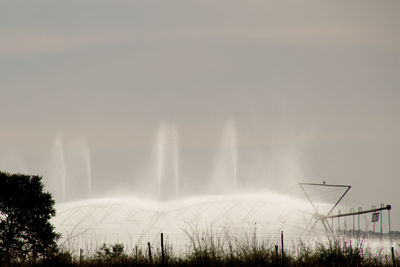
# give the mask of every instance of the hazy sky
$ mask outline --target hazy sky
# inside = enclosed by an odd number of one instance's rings
[[[236,132],[238,160],[238,183],[245,188],[262,186],[294,192],[298,181],[344,183],[353,185],[347,204],[354,206],[391,203],[394,207],[395,228],[400,229],[400,176],[400,26],[400,1],[273,1],[6,1],[0,0],[0,169],[47,175],[56,136],[61,138],[65,150],[73,162],[82,147],[74,150],[81,141],[90,148],[94,192],[105,192],[121,187],[139,187],[152,176],[155,158],[154,147],[160,123],[169,122],[176,125],[179,144],[179,164],[183,190],[196,193],[207,192],[205,184],[212,184],[218,164],[229,152],[223,151],[225,125],[232,123]]]

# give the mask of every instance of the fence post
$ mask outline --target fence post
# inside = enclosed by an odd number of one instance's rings
[[[275,245],[275,258],[274,256],[273,261],[275,265],[279,264],[279,256],[278,245]]]
[[[394,248],[392,245],[391,250],[392,258],[393,266],[395,267],[396,266],[395,259]]]
[[[80,249],[79,260],[79,264],[80,266],[83,262],[83,249]]]
[[[281,250],[282,264],[284,261],[284,246],[283,235],[283,231],[281,231]]]
[[[162,260],[162,264],[163,266],[165,262],[164,261],[164,244],[163,233],[161,233],[161,246]]]
[[[150,242],[146,243],[148,244],[148,251],[149,257],[149,261],[152,262],[152,260],[151,247]]]

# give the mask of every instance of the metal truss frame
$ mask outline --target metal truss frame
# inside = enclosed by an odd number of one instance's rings
[[[299,185],[308,200],[313,208],[315,212],[315,213],[306,224],[306,227],[303,233],[308,233],[314,230],[314,229],[318,222],[321,222],[324,228],[327,235],[333,235],[333,229],[331,225],[329,223],[327,219],[333,211],[338,205],[351,188],[351,186],[349,185],[338,185],[326,184],[324,181],[322,184],[310,183],[299,183]],[[306,190],[305,190],[304,186],[314,186],[329,187],[344,188],[345,190],[344,192],[338,199],[332,207],[327,214],[320,214],[317,209]]]

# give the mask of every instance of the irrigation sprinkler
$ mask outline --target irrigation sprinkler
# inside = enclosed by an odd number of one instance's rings
[[[382,208],[378,208],[367,210],[361,211],[354,213],[345,213],[341,214],[333,215],[326,216],[326,218],[333,218],[344,217],[354,215],[359,215],[368,213],[372,213],[385,210],[391,210],[391,205],[388,205]]]
[[[358,215],[358,232],[360,232],[360,215],[369,213],[373,213],[372,214],[371,222],[373,223],[373,232],[375,232],[375,223],[380,220],[381,236],[383,232],[382,217],[382,211],[387,210],[388,212],[388,219],[389,235],[391,234],[390,213],[391,205],[387,205],[381,204],[380,209],[373,206],[368,210],[363,210],[359,206],[357,213],[352,207],[349,213],[342,213],[340,209],[337,215],[333,215],[331,214],[351,188],[351,185],[330,185],[323,182],[322,184],[308,183],[298,183],[304,193],[306,197],[315,211],[315,214],[311,218],[307,224],[304,233],[312,231],[319,221],[323,226],[327,235],[329,236],[334,234],[333,222],[336,217],[338,220],[338,229],[340,232],[340,218],[344,217],[353,216],[353,232],[355,229],[355,218],[354,216]],[[345,191],[337,200],[326,215],[320,213],[317,208],[315,204],[305,189],[305,186],[343,188]],[[328,219],[331,219],[333,225],[329,225]]]
[[[353,216],[352,217],[353,221],[351,222],[353,222],[352,226],[353,234],[355,233],[355,220],[354,211],[355,213],[354,208],[351,208],[350,211],[351,214],[352,212]]]
[[[328,221],[327,219],[328,217],[337,206],[347,193],[350,190],[351,186],[349,185],[336,185],[326,184],[325,181],[321,184],[311,183],[299,183],[299,185],[308,200],[316,213],[314,215],[307,224],[305,231],[305,232],[309,232],[313,231],[314,228],[319,221],[323,226],[327,235],[333,235],[333,219],[332,222],[332,226],[330,226]],[[312,200],[310,196],[305,189],[306,186],[319,187],[339,188],[338,189],[342,188],[345,190],[344,192],[338,199],[326,215],[320,214],[320,213]],[[340,223],[338,220],[338,227],[340,227]],[[312,225],[309,228],[308,225]]]
[[[379,212],[383,211],[384,210],[388,210],[389,214],[389,235],[391,231],[390,228],[390,215],[391,205],[388,205],[381,208],[377,208],[368,210],[361,211],[363,210],[353,213],[353,212],[341,214],[333,215],[326,216],[325,218],[337,218],[351,216],[358,215],[358,216],[362,214],[372,213],[372,221],[375,225],[375,222],[377,222],[379,218]],[[382,217],[381,219],[381,225],[382,223]]]
[[[373,233],[375,233],[375,224],[379,219],[379,213],[377,212],[376,212],[372,213],[371,223],[372,222],[373,224]],[[376,209],[376,207],[377,206],[373,205],[372,204],[371,209]]]

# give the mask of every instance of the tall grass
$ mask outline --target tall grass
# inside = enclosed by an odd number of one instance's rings
[[[172,245],[167,242],[164,246],[165,250],[164,265],[173,266],[373,266],[393,266],[390,252],[383,249],[373,252],[366,246],[364,238],[352,239],[344,235],[322,242],[306,242],[299,240],[286,250],[283,258],[279,245],[278,254],[276,248],[277,242],[270,237],[258,237],[256,229],[250,233],[239,236],[226,229],[216,232],[211,228],[203,232],[193,230],[186,232],[189,242],[184,253],[175,254]],[[85,257],[73,256],[68,250],[58,253],[49,258],[35,263],[31,262],[20,264],[16,263],[12,266],[94,266],[161,266],[162,261],[160,247],[151,247],[153,255],[150,259],[147,246],[137,246],[133,251],[127,252],[123,244],[117,243],[115,244],[103,244],[97,249],[95,254]],[[400,260],[397,255],[396,265],[400,267]]]

